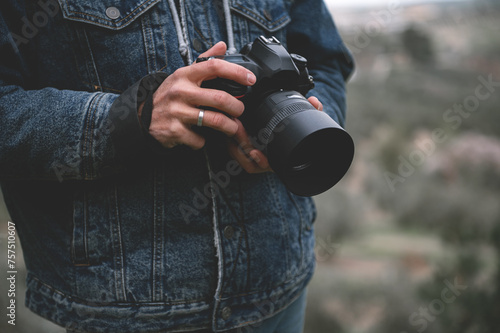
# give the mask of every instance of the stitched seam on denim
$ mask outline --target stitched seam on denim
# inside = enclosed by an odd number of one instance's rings
[[[90,133],[89,134],[90,148],[89,157],[88,155],[89,163],[90,177],[95,178],[96,176],[94,170],[94,160],[93,156],[94,142],[94,136],[95,128],[97,121],[96,119],[101,102],[105,95],[106,94],[99,94],[95,105],[93,114],[92,116]]]
[[[84,28],[83,31],[82,29],[83,33],[85,40],[85,41],[90,59],[86,61],[90,61],[93,69],[95,78],[97,81],[97,86],[102,86],[99,76],[99,74],[97,70],[96,63],[94,59],[92,48],[90,44],[90,42],[88,38],[87,32]]]
[[[208,30],[210,34],[210,35],[209,39],[207,39],[201,30],[194,24],[197,20],[192,18],[194,17],[193,16],[190,10],[189,11],[190,7],[187,7],[187,10],[192,22],[193,22],[193,28],[196,33],[209,45],[213,45],[213,42],[210,40],[213,40],[212,33],[210,25],[210,20],[208,14],[204,5],[203,1],[201,0],[201,4],[205,15],[205,20],[208,26]]]
[[[163,27],[163,23],[162,25],[161,19],[157,11],[153,11],[154,14],[158,17],[157,20],[157,24],[160,28],[160,32],[162,40],[164,51],[165,65],[157,71],[161,71],[164,69],[168,66],[168,61],[167,48],[165,38],[165,33]]]
[[[87,44],[85,40],[86,33],[83,28],[75,28],[75,35],[78,42],[78,48],[77,52],[81,53],[82,64],[81,66],[85,68],[81,72],[85,72],[87,77],[89,81],[88,81],[84,81],[84,77],[82,77],[80,73],[79,66],[78,58],[75,51],[74,53],[75,63],[76,69],[83,83],[87,84],[89,87],[89,91],[91,91],[95,84],[90,81],[95,80],[95,74],[90,69],[88,53],[90,52]]]
[[[205,41],[206,41],[208,45],[214,45],[214,39],[212,33],[213,29],[212,31],[211,23],[210,22],[212,21],[209,16],[205,6],[205,4],[203,0],[201,0],[202,4],[203,12],[204,12],[208,28],[209,36],[209,40],[205,39],[204,35],[202,34],[200,34]]]
[[[63,20],[63,26],[65,28],[60,30],[66,31],[68,40],[75,40],[76,44],[78,44],[78,48],[82,47],[81,46],[77,41],[79,41],[79,34],[78,29],[72,29],[66,20]],[[75,68],[75,70],[81,82],[88,85],[89,86],[91,86],[91,84],[85,81],[80,70],[79,69],[79,62],[77,56],[77,51],[75,50],[76,46],[70,48],[73,56]]]
[[[80,252],[82,251],[77,251],[77,247],[81,244],[77,240],[77,235],[75,235],[78,225],[73,217],[73,237],[71,245],[72,262],[75,266],[82,265],[89,265],[90,263],[88,252],[87,228],[88,212],[86,193],[87,192],[83,191],[83,200],[82,198],[83,206],[83,236],[84,258],[82,261],[80,258]]]
[[[152,263],[152,300],[153,302],[156,298],[156,207],[157,203],[156,176],[156,169],[157,168],[153,167],[153,221],[152,219],[153,227],[153,234],[152,255],[153,253],[151,265]]]
[[[91,122],[91,127],[89,135],[90,149],[88,159],[90,174],[90,178],[92,179],[95,177],[94,170],[93,156],[94,140],[94,134],[96,123],[96,119],[97,113],[99,109],[100,104],[104,96],[104,94],[100,94],[96,103],[94,109]]]
[[[243,16],[253,21],[261,26],[267,30],[271,31],[275,31],[279,29],[284,26],[292,20],[286,14],[279,19],[272,22],[264,18],[259,14],[239,4],[234,4],[232,9]]]
[[[69,300],[91,307],[114,306],[120,307],[143,306],[159,306],[163,307],[167,305],[177,305],[198,303],[202,302],[206,304],[207,299],[199,299],[187,301],[165,302],[152,303],[150,302],[130,302],[126,303],[122,302],[110,302],[106,303],[102,302],[88,301],[75,296],[69,295],[59,290],[44,282],[32,274],[28,272],[28,279],[32,279],[45,287],[51,291]],[[294,288],[296,284],[301,283],[310,273],[308,270],[301,275],[290,281],[285,282],[271,289],[274,290],[286,285],[293,281],[295,283],[278,294],[281,294],[291,288]],[[225,301],[234,298],[238,298],[263,293],[268,293],[268,290],[232,295],[231,297],[221,298],[220,301]]]
[[[126,300],[125,279],[124,268],[124,264],[123,247],[121,237],[120,218],[118,204],[118,195],[116,185],[113,185],[113,192],[112,201],[114,206],[110,213],[114,211],[115,215],[114,217],[110,218],[112,239],[113,245],[113,255],[115,267],[114,271],[115,279],[115,292],[117,301],[121,301]]]
[[[249,26],[250,24],[250,20],[245,20],[247,19],[239,20],[236,19],[232,20],[240,23],[238,23],[239,25],[240,31],[242,34],[245,33],[243,40],[247,42],[250,42],[251,40],[251,34]]]
[[[204,303],[203,305],[209,306],[205,298],[186,301],[164,302],[108,302],[108,303],[92,301],[88,301],[81,298],[75,296],[69,295],[61,291],[42,281],[34,275],[30,274],[29,273],[29,277],[45,287],[51,291],[67,299],[89,307],[115,306],[118,307],[127,307],[148,306],[146,307],[156,306],[163,307],[173,305],[180,305],[198,303]]]
[[[251,263],[250,248],[248,234],[248,232],[245,223],[245,208],[244,204],[243,195],[244,191],[242,189],[242,185],[240,181],[239,183],[239,191],[241,210],[242,221],[241,225],[244,235],[247,252],[247,272],[246,276],[247,280],[246,286],[246,290],[250,290],[250,268],[251,266],[250,261]]]
[[[201,30],[200,30],[196,27],[195,26],[193,27],[195,31],[202,39],[203,40],[209,45],[211,45],[211,43],[206,39]]]
[[[304,255],[305,257],[304,245],[302,241],[302,237],[304,226],[305,220],[298,204],[294,197],[292,196],[290,192],[287,191],[288,196],[293,203],[298,214],[300,219],[299,234],[300,255],[301,261],[300,265],[299,270],[305,265],[305,260]],[[293,273],[290,270],[289,274]]]
[[[154,204],[153,211],[153,269],[152,301],[161,301],[163,298],[162,273],[162,266],[163,242],[164,244],[163,235],[163,224],[162,203],[163,203],[162,196],[157,192],[162,188],[163,180],[160,182],[159,178],[164,174],[160,171],[165,169],[163,168],[159,169],[154,167],[153,178],[153,200]]]
[[[243,236],[243,229],[242,229],[239,236],[236,253],[236,258],[235,256],[233,268],[226,278],[226,283],[222,286],[221,290],[221,294],[223,294],[236,270],[237,265],[239,264],[237,262],[240,256],[240,253]],[[233,207],[231,206],[227,197],[223,191],[225,190],[221,189],[219,192],[228,206],[231,213],[233,215],[237,222],[240,227],[241,227],[241,220],[238,216]]]
[[[117,24],[123,21],[128,19],[131,16],[137,11],[139,10],[142,12],[146,11],[148,9],[153,5],[154,5],[160,1],[160,0],[154,1],[156,0],[150,0],[151,4],[148,4],[148,1],[142,3],[137,6],[136,9],[120,20],[115,22],[116,21],[105,19],[104,17],[100,17],[92,14],[82,12],[74,11],[69,9],[68,1],[66,0],[65,0],[68,13],[71,13],[80,15],[85,16],[92,17],[98,20],[101,20],[105,22],[113,23]],[[95,24],[104,25],[97,22],[81,17],[80,20],[91,23]],[[110,27],[109,25],[105,25],[103,26]],[[145,8],[141,8],[141,7],[145,6]]]
[[[267,182],[269,185],[273,194],[275,199],[276,205],[279,209],[278,209],[280,214],[282,227],[283,231],[286,233],[287,241],[289,238],[288,234],[288,230],[286,230],[284,226],[287,222],[285,216],[286,218],[285,212],[276,188],[276,183],[273,174],[267,174],[266,176],[268,181]],[[288,272],[290,264],[290,261],[288,249],[285,249],[284,253],[285,257],[286,271]]]
[[[147,14],[142,17],[141,24],[142,22],[142,28],[144,39],[146,58],[148,69],[148,73],[152,73],[157,71],[156,68],[157,68],[155,56],[156,52],[155,42],[153,36],[153,30],[151,24],[151,20]]]
[[[88,163],[87,160],[87,156],[89,148],[88,146],[89,142],[89,132],[90,124],[92,120],[92,114],[94,111],[94,105],[96,102],[98,95],[97,93],[95,96],[93,96],[92,100],[86,114],[86,118],[84,128],[83,146],[82,159],[82,167],[83,177],[84,179],[88,179],[88,172],[86,164]]]
[[[91,127],[91,131],[88,136],[90,140],[90,151],[88,151],[88,157],[85,153],[83,160],[85,163],[83,164],[85,173],[85,179],[92,179],[93,175],[92,155],[92,140],[94,123],[93,122],[95,114],[93,114],[92,119]],[[95,77],[99,86],[101,85],[92,50],[88,37],[87,33],[85,29],[83,29],[83,33],[90,57],[90,61],[94,70]],[[97,111],[97,107],[93,112],[95,113]],[[97,101],[97,99],[98,95],[95,97]],[[88,166],[85,165],[88,163]],[[89,175],[90,172],[90,177]]]
[[[145,55],[146,57],[146,61],[148,74],[151,73],[151,66],[149,58],[149,50],[148,35],[145,24],[144,19],[141,19],[141,27],[142,35],[144,42],[143,41]]]
[[[84,213],[83,224],[84,228],[83,233],[84,247],[85,259],[89,264],[88,244],[88,218],[88,214],[87,195],[85,190],[83,194]]]
[[[83,80],[82,79],[82,83],[83,83],[86,85],[90,86],[94,88],[94,90],[100,90],[104,91],[108,90],[108,91],[120,94],[123,93],[123,90],[120,90],[104,86],[97,85],[93,84],[90,82]]]

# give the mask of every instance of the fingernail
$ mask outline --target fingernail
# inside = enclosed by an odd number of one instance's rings
[[[254,74],[250,72],[248,72],[247,75],[247,81],[251,84],[253,85],[256,81],[256,78]]]

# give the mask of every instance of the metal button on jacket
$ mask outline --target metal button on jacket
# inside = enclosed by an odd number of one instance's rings
[[[230,239],[234,236],[234,232],[235,232],[233,227],[231,226],[226,226],[223,231],[224,237],[228,239]]]
[[[223,320],[226,320],[230,318],[232,312],[230,308],[231,307],[224,307],[221,312],[221,316]]]
[[[202,46],[203,48],[201,41],[198,39],[194,39],[192,43],[193,43],[193,49],[194,47],[195,51],[200,52],[202,51]]]
[[[116,18],[120,17],[120,11],[115,7],[108,7],[105,12],[107,16],[111,19],[118,19]]]

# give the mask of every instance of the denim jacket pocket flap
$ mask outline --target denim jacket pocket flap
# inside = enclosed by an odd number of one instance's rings
[[[231,8],[235,12],[251,20],[269,32],[277,31],[287,25],[291,20],[283,0],[260,0],[256,1],[250,0],[232,0]]]
[[[102,1],[98,0],[58,0],[64,17],[69,20],[88,23],[114,30],[118,30],[127,26],[143,13],[161,0],[137,0],[133,1],[107,0]]]

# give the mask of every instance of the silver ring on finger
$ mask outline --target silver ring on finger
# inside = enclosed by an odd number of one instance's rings
[[[203,126],[202,125],[204,115],[205,111],[204,110],[200,110],[199,112],[197,124],[195,124],[199,127]]]

